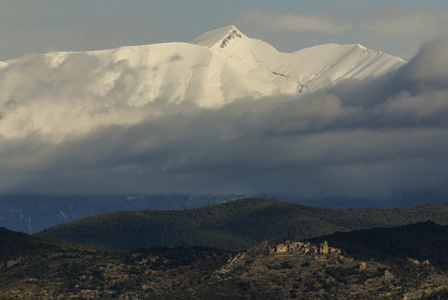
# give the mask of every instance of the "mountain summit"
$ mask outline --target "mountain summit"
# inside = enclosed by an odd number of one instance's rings
[[[196,44],[205,46],[211,48],[217,47],[221,48],[225,48],[232,40],[236,40],[240,39],[247,38],[244,34],[239,31],[234,25],[227,26],[210,31],[203,34],[191,41],[192,44]]]
[[[108,50],[81,52],[58,52],[29,56],[5,62],[0,64],[0,95],[1,119],[0,136],[8,137],[25,136],[32,132],[61,136],[85,132],[99,125],[110,124],[134,124],[156,113],[152,110],[140,110],[152,103],[175,105],[182,102],[205,108],[216,109],[239,98],[256,98],[275,95],[297,95],[333,85],[348,78],[363,79],[369,77],[376,77],[396,69],[406,63],[399,58],[365,48],[359,45],[346,45],[330,44],[317,46],[290,53],[282,53],[266,42],[246,36],[234,26],[230,25],[204,33],[189,43],[169,43],[124,47]],[[28,89],[22,89],[25,82]],[[23,113],[28,113],[24,120]]]

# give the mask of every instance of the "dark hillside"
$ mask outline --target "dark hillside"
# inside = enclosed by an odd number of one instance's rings
[[[98,246],[116,249],[134,249],[142,247],[161,246],[178,246],[203,245],[235,249],[248,248],[260,241],[277,236],[292,235],[308,237],[312,236],[316,233],[321,234],[327,233],[329,228],[333,231],[349,229],[342,226],[337,226],[315,217],[317,211],[326,210],[303,206],[275,200],[254,198],[248,198],[214,206],[178,211],[156,211],[152,210],[134,211],[124,211],[99,215],[54,227],[43,231],[38,235],[62,238],[88,244],[94,243]],[[324,229],[320,226],[325,223]]]
[[[64,248],[77,249],[87,249],[90,247],[63,240],[59,240],[57,239],[30,235],[25,233],[13,231],[7,229],[3,227],[0,227],[0,258],[18,254],[34,254],[54,250],[60,250]]]
[[[446,205],[427,204],[409,208],[375,208],[365,209],[357,208],[333,210],[300,205],[270,199],[254,198],[248,198],[206,207],[176,211],[156,211],[152,210],[124,211],[98,215],[43,230],[39,235],[64,239],[114,249],[128,250],[142,247],[163,246],[169,247],[198,245],[234,249],[247,249],[261,241],[279,237],[294,236],[300,238],[309,238],[333,233],[337,231],[346,231],[379,227],[392,227],[430,220],[443,224],[448,223],[448,209]]]
[[[420,261],[428,260],[434,265],[443,270],[448,271],[448,226],[439,225],[433,222],[423,222],[414,224],[391,228],[379,228],[348,232],[338,232],[334,234],[313,239],[313,241],[320,242],[326,239],[332,246],[343,249],[347,255],[354,256],[361,258],[374,258],[379,260],[404,259],[409,258],[416,259]]]
[[[151,248],[130,252],[103,251],[94,247],[81,247],[72,243],[66,243],[41,237],[37,237],[0,228],[0,299],[160,299],[172,298],[167,295],[177,290],[191,289],[205,281],[216,270],[225,264],[236,252],[204,247]]]
[[[133,251],[112,251],[102,250],[91,246],[84,249],[57,246],[58,241],[12,232],[5,229],[0,230],[0,244],[16,247],[14,253],[3,252],[0,256],[0,299],[64,299],[68,298],[79,299],[371,299],[445,299],[448,294],[448,273],[438,268],[434,258],[428,263],[414,261],[419,256],[412,256],[412,260],[405,259],[410,254],[426,253],[431,257],[446,256],[447,227],[431,223],[421,223],[398,228],[367,230],[343,234],[354,238],[345,240],[345,249],[352,244],[359,245],[372,239],[370,251],[379,245],[388,251],[385,259],[378,255],[382,250],[377,247],[373,257],[350,257],[346,250],[343,257],[337,250],[327,253],[295,251],[284,251],[268,254],[268,245],[277,245],[275,241],[265,241],[247,251],[242,252],[206,247],[177,247],[173,248],[159,247],[140,249]],[[414,252],[409,252],[409,247],[394,248],[393,240],[399,241],[400,245],[409,241],[420,241],[408,243]],[[315,249],[320,245],[315,243],[309,246]],[[329,246],[336,246],[336,238]]]

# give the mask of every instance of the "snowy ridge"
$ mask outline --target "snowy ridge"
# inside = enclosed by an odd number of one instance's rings
[[[290,53],[282,53],[263,41],[249,38],[231,25],[202,34],[190,43],[168,43],[138,46],[121,47],[116,49],[82,52],[57,52],[31,56],[0,63],[0,136],[9,138],[22,137],[35,132],[62,137],[68,134],[79,134],[104,124],[133,124],[160,112],[145,108],[150,104],[162,102],[170,105],[183,102],[193,104],[203,108],[216,109],[239,98],[256,98],[272,95],[296,95],[330,86],[348,78],[359,78],[376,77],[396,69],[406,63],[399,58],[367,49],[360,45],[344,45],[330,44],[317,46]],[[34,95],[26,95],[26,91],[34,91]]]
[[[222,48],[226,46],[227,41],[233,38],[242,38],[243,34],[233,25],[227,26],[210,31],[203,34],[191,41],[192,44],[196,44],[205,46],[209,48],[212,48],[216,46]]]

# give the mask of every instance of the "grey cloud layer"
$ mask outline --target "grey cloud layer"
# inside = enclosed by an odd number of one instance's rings
[[[396,73],[380,78],[362,81],[349,80],[337,86],[300,97],[273,97],[256,100],[242,99],[216,110],[200,109],[188,103],[174,105],[164,103],[162,99],[137,110],[120,102],[125,97],[130,84],[126,76],[118,80],[114,89],[107,95],[92,92],[86,100],[85,109],[95,111],[111,101],[116,101],[103,115],[111,117],[136,118],[139,122],[110,125],[105,121],[91,131],[56,141],[39,132],[28,133],[24,138],[0,138],[0,192],[83,193],[96,193],[245,192],[249,193],[266,192],[289,194],[303,197],[332,195],[370,197],[386,197],[398,192],[415,192],[446,189],[448,173],[448,61],[445,54],[448,50],[448,40],[442,39],[425,45],[416,57]],[[94,61],[78,67],[79,75],[69,67],[66,74],[58,73],[59,84],[42,88],[41,84],[29,84],[26,91],[15,89],[7,90],[5,81],[0,80],[3,99],[10,99],[1,109],[6,114],[13,95],[17,109],[56,105],[52,95],[58,95],[66,101],[78,101],[81,91],[87,91],[98,67]],[[36,66],[26,70],[27,74],[43,70]],[[87,114],[93,119],[98,115]]]

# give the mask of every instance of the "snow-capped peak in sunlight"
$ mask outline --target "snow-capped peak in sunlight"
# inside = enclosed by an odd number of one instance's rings
[[[360,45],[346,45],[330,44],[317,46],[290,53],[282,53],[263,41],[247,37],[234,26],[230,25],[204,33],[190,43],[169,43],[123,47],[108,50],[79,52],[58,52],[28,56],[5,62],[0,65],[2,79],[0,89],[1,119],[0,136],[11,137],[25,136],[35,133],[62,138],[68,134],[81,134],[101,125],[120,124],[134,124],[155,115],[163,114],[163,111],[143,109],[151,102],[171,106],[180,103],[189,103],[202,108],[217,109],[240,98],[257,99],[261,97],[277,95],[299,95],[330,86],[349,78],[361,79],[369,77],[376,77],[396,69],[406,63],[399,58],[367,49]]]
[[[222,48],[224,48],[228,42],[232,39],[237,39],[248,38],[244,34],[239,31],[234,25],[227,26],[210,31],[203,34],[191,41],[192,44],[196,44],[205,46],[211,48],[216,46]]]

